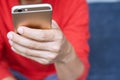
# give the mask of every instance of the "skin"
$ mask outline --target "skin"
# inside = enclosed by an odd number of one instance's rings
[[[61,30],[59,28],[58,24],[54,21],[52,21],[52,29],[46,30],[36,29],[32,29],[25,26],[20,26],[17,30],[17,31],[19,34],[14,33],[16,32],[9,32],[7,35],[9,42],[11,46],[11,48],[15,53],[20,55],[33,60],[39,63],[46,65],[53,63],[55,64],[56,69],[59,80],[76,80],[76,78],[80,77],[82,74],[84,70],[84,67],[82,63],[78,57],[77,57],[75,52],[74,49],[69,42],[65,37]],[[36,4],[42,2],[39,0],[21,0],[21,4],[30,4],[34,3]],[[17,80],[12,76],[8,77],[2,80]]]

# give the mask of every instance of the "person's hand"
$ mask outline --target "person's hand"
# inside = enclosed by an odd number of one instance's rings
[[[59,27],[55,21],[52,21],[52,29],[46,30],[37,29],[33,29],[26,27],[23,26],[18,28],[17,31],[20,34],[18,34],[14,32],[9,32],[7,36],[9,40],[9,42],[13,51],[17,52],[16,53],[25,57],[36,61],[43,64],[48,64],[56,62],[63,61],[63,62],[69,59],[70,59],[71,54],[68,54],[72,52],[71,51],[72,47],[65,37],[62,32],[59,28]]]
[[[1,80],[18,80],[14,77],[11,76],[7,77]]]

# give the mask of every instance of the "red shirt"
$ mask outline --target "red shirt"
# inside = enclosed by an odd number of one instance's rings
[[[75,49],[78,56],[83,63],[85,67],[85,69],[84,73],[80,79],[81,80],[86,80],[87,74],[89,69],[88,54],[89,50],[88,41],[89,36],[88,21],[88,9],[87,4],[85,0],[43,0],[43,3],[48,3],[52,4],[53,8],[53,19],[56,20],[60,27],[63,32],[67,38],[71,43]],[[50,74],[55,73],[55,69],[53,64],[49,65],[43,65],[31,60],[16,54],[12,51],[8,42],[8,40],[6,36],[9,31],[14,31],[13,22],[12,24],[11,8],[12,6],[20,4],[18,0],[0,0],[0,80],[1,80],[5,77],[13,75],[9,72],[9,69],[13,69],[18,71],[24,75],[32,80],[41,80]]]

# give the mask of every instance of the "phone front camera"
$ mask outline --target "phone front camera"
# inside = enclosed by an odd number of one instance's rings
[[[19,9],[16,11],[21,12],[23,11],[23,9]]]

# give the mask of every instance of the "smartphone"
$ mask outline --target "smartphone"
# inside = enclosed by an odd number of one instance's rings
[[[15,30],[20,26],[26,26],[31,28],[40,29],[49,29],[51,28],[52,14],[52,6],[49,4],[34,4],[30,5],[20,5],[12,7],[12,17]]]

